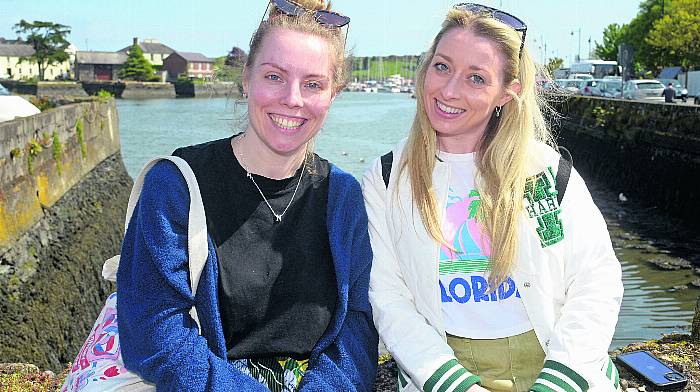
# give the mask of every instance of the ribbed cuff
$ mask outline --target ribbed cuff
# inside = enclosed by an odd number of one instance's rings
[[[473,385],[481,381],[479,377],[467,371],[455,358],[440,366],[426,382],[423,387],[424,392],[443,392],[453,387],[455,392],[463,392]]]
[[[611,358],[609,356],[608,359],[607,364],[608,365],[604,366],[606,377],[612,382],[615,389],[617,390],[619,387],[619,375],[618,371]]]
[[[539,392],[586,392],[589,388],[587,381],[577,373],[565,365],[561,363],[551,360],[547,360],[542,370],[534,384],[529,390]]]

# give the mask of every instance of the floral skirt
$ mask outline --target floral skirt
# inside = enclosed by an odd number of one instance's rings
[[[254,378],[267,387],[272,392],[295,392],[308,366],[308,360],[297,360],[285,357],[277,357],[275,358],[249,359],[241,359],[233,361],[232,364],[235,368]]]

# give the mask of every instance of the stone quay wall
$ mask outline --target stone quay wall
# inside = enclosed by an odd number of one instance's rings
[[[38,82],[36,96],[57,97],[87,97],[88,95],[79,82]]]
[[[85,97],[88,95],[84,89],[80,82],[58,81],[29,83],[13,80],[1,80],[0,83],[8,89],[12,93],[20,95],[32,95],[50,97]]]
[[[194,84],[194,96],[197,97],[209,98],[216,97],[223,97],[238,98],[242,96],[239,90],[238,83],[234,82],[210,82],[212,83]]]
[[[107,296],[115,287],[101,279],[102,262],[119,252],[123,231],[123,221],[132,181],[121,160],[116,106],[113,99],[107,98],[58,107],[33,116],[0,123],[0,358],[2,362],[29,362],[56,371],[62,370],[67,362],[72,361],[87,335]]]
[[[14,94],[25,95],[33,95],[54,98],[95,96],[101,90],[109,92],[116,98],[135,99],[169,98],[182,97],[201,97],[205,98],[224,97],[237,98],[241,96],[237,82],[218,82],[196,83],[189,81],[177,81],[173,83],[150,82],[110,81],[47,82],[29,83],[18,81],[9,81],[1,80],[2,84]]]
[[[114,100],[109,98],[63,106],[32,116],[0,123],[0,247],[8,245],[38,221],[44,209],[50,207],[69,189],[100,162],[120,150],[117,112]]]
[[[125,84],[120,82],[100,81],[82,81],[82,86],[84,90],[88,95],[93,96],[97,95],[100,90],[103,90],[111,93],[115,98],[121,98],[123,92],[125,88]]]
[[[0,83],[12,93],[19,95],[37,95],[38,87],[37,83],[27,83],[22,81],[2,79]]]
[[[101,90],[109,92],[116,98],[133,99],[168,98],[175,98],[175,88],[171,83],[149,82],[129,82],[117,81],[113,82],[107,81],[102,82],[98,81],[82,81],[82,87],[86,93],[92,96],[95,95]]]
[[[700,229],[700,204],[696,202],[700,196],[700,192],[696,182],[700,174],[700,107],[660,103],[650,103],[586,97],[572,97],[553,105],[562,115],[558,127],[558,143],[571,151],[574,159],[574,166],[587,179],[602,183],[615,192],[623,193],[625,197],[662,210],[679,219],[692,229]]]
[[[174,82],[176,93],[178,97],[187,97],[208,98],[219,97],[240,98],[241,94],[239,90],[238,83],[234,82],[218,82],[196,83],[189,81],[178,81]]]
[[[125,87],[120,98],[127,99],[140,99],[163,98],[176,98],[175,88],[171,83],[149,82],[125,82]]]

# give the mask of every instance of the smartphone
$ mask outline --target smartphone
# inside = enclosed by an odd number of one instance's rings
[[[650,353],[643,350],[621,354],[617,357],[618,361],[630,370],[633,374],[646,382],[656,390],[679,390],[686,386],[688,380],[686,376],[672,369]]]

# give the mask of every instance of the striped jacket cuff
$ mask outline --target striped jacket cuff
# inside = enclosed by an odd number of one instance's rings
[[[444,392],[449,390],[456,392],[464,392],[473,385],[481,381],[479,377],[467,371],[456,359],[452,359],[440,366],[426,382],[423,387],[424,392]]]
[[[539,392],[586,392],[589,386],[586,380],[577,373],[562,363],[551,360],[547,360],[543,368],[534,384],[529,390]]]
[[[617,369],[615,365],[612,360],[612,358],[608,357],[606,363],[601,370],[605,372],[607,378],[612,382],[615,389],[617,390],[619,387],[619,374]]]

